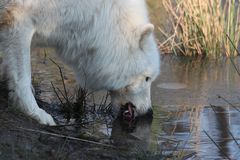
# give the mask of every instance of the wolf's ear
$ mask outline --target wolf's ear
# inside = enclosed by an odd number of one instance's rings
[[[145,44],[147,43],[145,43],[148,37],[153,33],[154,29],[154,25],[152,24],[147,24],[143,26],[140,30],[139,45],[140,48],[143,49]]]

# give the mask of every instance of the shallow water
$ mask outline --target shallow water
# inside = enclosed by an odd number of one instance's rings
[[[228,156],[233,159],[240,157],[240,149],[238,143],[240,143],[240,125],[239,120],[240,116],[239,109],[232,106],[240,107],[240,85],[239,81],[240,77],[237,73],[230,60],[223,59],[218,61],[205,61],[204,63],[199,60],[190,60],[178,58],[171,56],[162,56],[161,61],[161,74],[153,84],[152,89],[152,97],[154,113],[153,120],[149,119],[143,118],[133,122],[129,122],[120,120],[116,120],[113,122],[99,122],[94,125],[93,134],[102,134],[106,140],[110,140],[115,145],[124,150],[126,154],[137,153],[140,158],[145,157],[156,159],[164,155],[171,157],[195,159],[224,159]],[[58,69],[53,63],[48,60],[48,57],[54,57],[53,54],[47,54],[47,58],[42,54],[43,50],[38,48],[33,55],[33,76],[40,90],[39,97],[46,102],[52,103],[58,101],[50,83],[52,81],[56,87],[62,88],[62,83]],[[73,73],[64,65],[64,80],[70,93],[74,90],[75,86]],[[98,93],[94,99],[101,99],[103,93]],[[239,59],[234,59],[235,63],[239,65]]]
[[[153,136],[157,143],[152,145],[160,146],[160,148],[170,149],[180,142],[176,150],[182,150],[195,152],[197,157],[204,159],[222,159],[226,158],[226,155],[236,160],[240,155],[238,142],[232,140],[231,133],[237,140],[240,135],[240,128],[239,119],[240,115],[239,110],[232,106],[239,106],[240,98],[239,100],[240,86],[239,81],[240,77],[237,73],[230,60],[223,59],[218,62],[214,61],[205,62],[195,61],[191,62],[184,59],[177,59],[173,57],[166,56],[162,58],[161,69],[162,73],[154,83],[152,90],[153,96],[153,103],[157,105],[154,108],[155,111],[152,125],[152,129],[155,134]],[[159,87],[160,84],[170,84],[166,87]],[[223,151],[217,148],[213,141],[215,141],[217,144]],[[239,64],[239,59],[235,59],[234,63]],[[178,142],[171,142],[172,139]],[[210,139],[207,135],[208,133],[211,138]],[[166,144],[166,138],[169,139]],[[215,107],[210,107],[211,105]]]

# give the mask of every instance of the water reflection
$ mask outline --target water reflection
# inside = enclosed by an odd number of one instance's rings
[[[145,151],[149,149],[149,145],[151,141],[151,128],[152,118],[144,118],[136,119],[136,120],[132,122],[126,121],[120,118],[119,118],[114,121],[112,129],[111,138],[116,146],[121,146],[130,151],[131,150],[135,151],[138,150],[143,150]]]
[[[231,100],[232,103],[238,103],[239,101],[238,95],[240,87],[239,78],[240,78],[235,69],[231,63],[230,59],[224,59],[217,61],[210,61],[192,60],[185,58],[177,58],[173,56],[162,56],[161,70],[161,74],[159,77],[154,83],[152,90],[153,101],[157,104],[164,105],[172,105],[179,104],[177,105],[189,104],[194,105],[199,104],[206,105],[211,104],[218,105],[222,105],[222,101],[217,98],[217,95],[221,95],[221,96]],[[180,91],[170,90],[167,88],[161,88],[155,87],[165,83],[182,84],[187,85]],[[239,58],[235,59],[235,63],[239,65]]]
[[[127,150],[127,153],[150,152],[151,154],[147,156],[154,156],[159,153],[172,157],[175,155],[174,152],[184,152],[183,157],[190,155],[204,158],[208,159],[210,157],[223,157],[223,155],[211,141],[201,130],[206,130],[222,148],[225,148],[224,153],[228,154],[228,147],[227,143],[232,141],[230,137],[221,132],[226,133],[226,128],[224,122],[222,128],[218,128],[218,127],[213,130],[214,126],[222,125],[221,121],[215,121],[218,117],[222,119],[226,122],[227,120],[221,117],[224,111],[219,115],[218,111],[214,112],[210,107],[202,107],[198,106],[191,108],[193,109],[188,110],[182,106],[167,106],[171,108],[174,107],[173,111],[162,111],[155,113],[153,121],[150,119],[139,119],[131,123],[120,119],[115,120],[110,129],[105,126],[106,132],[105,132],[112,141],[114,145],[121,149]],[[174,111],[177,107],[180,110]],[[209,152],[209,148],[212,148],[211,152]],[[216,117],[211,119],[207,117]],[[213,127],[209,127],[210,123]],[[216,108],[217,111],[220,108]],[[103,132],[103,128],[101,128]]]
[[[166,111],[158,112],[153,116],[156,117],[152,121],[148,119],[140,119],[132,124],[126,123],[119,119],[114,122],[112,127],[112,131],[110,136],[116,146],[126,149],[129,153],[143,151],[148,151],[153,154],[162,153],[160,154],[174,158],[181,156],[186,157],[200,159],[226,159],[226,155],[232,159],[237,159],[240,155],[239,142],[239,137],[240,125],[233,125],[238,122],[240,113],[229,107],[191,106],[192,109],[183,108],[183,106],[169,106],[171,111]],[[205,134],[207,133],[210,137],[210,138]]]
[[[238,121],[235,117],[231,116],[232,113],[237,114],[235,113],[239,114],[239,112],[228,107],[214,107],[214,109],[208,108],[206,109],[205,113],[202,118],[205,118],[200,120],[204,122],[202,128],[206,130],[212,137],[213,139],[216,143],[215,147],[216,149],[216,150],[211,149],[212,155],[213,157],[217,155],[222,158],[226,158],[226,154],[229,158],[238,159],[239,155],[239,147],[238,143],[239,133],[238,134],[240,128],[239,124],[235,129],[232,128],[233,124],[237,122]],[[208,149],[207,145],[201,145],[201,148],[204,152],[204,150],[209,151],[206,149]],[[201,138],[202,143],[206,141],[203,134],[202,135],[202,140]],[[216,145],[217,145],[222,148],[218,150],[216,146]],[[203,151],[201,154],[200,153],[201,156],[205,155]],[[236,141],[234,139],[235,137]],[[213,145],[213,146],[211,148],[215,146]]]

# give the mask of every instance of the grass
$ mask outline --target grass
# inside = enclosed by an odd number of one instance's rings
[[[72,118],[77,118],[75,119],[81,120],[82,119],[86,109],[87,104],[86,101],[88,95],[88,91],[85,89],[80,87],[75,94],[76,95],[70,95],[67,90],[66,87],[66,85],[64,81],[63,71],[62,69],[54,60],[51,59],[49,60],[53,63],[58,67],[61,78],[63,89],[61,90],[60,88],[56,88],[52,82],[51,83],[53,89],[57,97],[60,102],[62,107],[62,111],[65,115],[65,117],[68,121]]]
[[[75,119],[81,122],[89,111],[89,108],[93,108],[90,112],[94,114],[98,113],[105,114],[109,114],[110,116],[111,110],[111,105],[108,100],[109,99],[109,95],[107,92],[106,96],[103,96],[101,101],[100,104],[96,104],[94,101],[93,104],[86,103],[88,98],[95,93],[94,92],[90,92],[86,89],[81,87],[78,87],[73,93],[69,93],[68,91],[64,80],[63,71],[59,64],[54,61],[55,60],[50,59],[51,62],[56,65],[59,71],[61,79],[62,85],[62,89],[55,87],[55,85],[51,82],[52,87],[54,92],[60,103],[62,108],[61,110],[64,115],[64,116],[69,122],[71,118]]]
[[[165,37],[164,41],[160,43],[161,50],[166,53],[175,53],[176,55],[193,56],[205,56],[213,58],[218,58],[224,56],[234,56],[239,55],[230,41],[229,38],[235,46],[239,46],[240,32],[240,21],[239,17],[240,13],[238,1],[234,0],[226,0],[224,3],[219,0],[175,0],[177,1],[169,0],[163,0],[163,4],[169,16],[170,23],[168,23],[173,28],[169,31],[165,31],[163,28],[159,28]],[[229,37],[228,39],[227,34]]]

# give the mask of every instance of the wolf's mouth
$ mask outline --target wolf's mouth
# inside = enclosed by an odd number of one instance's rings
[[[133,120],[135,116],[134,115],[134,110],[135,106],[131,103],[130,102],[126,103],[126,104],[122,106],[122,114],[123,118],[127,119],[128,120]]]

